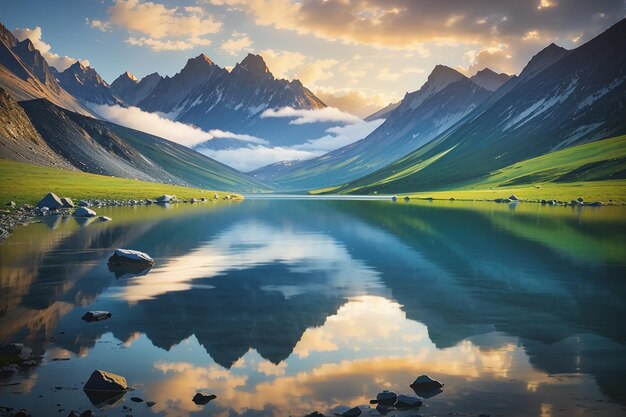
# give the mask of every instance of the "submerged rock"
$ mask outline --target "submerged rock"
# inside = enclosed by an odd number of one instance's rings
[[[63,204],[61,200],[56,194],[52,193],[48,193],[47,195],[43,197],[37,205],[38,208],[41,208],[46,207],[50,209],[58,209],[63,207]]]
[[[342,413],[335,413],[336,416],[349,417],[356,417],[360,416],[362,412],[360,408],[358,407],[354,407]]]
[[[395,407],[399,409],[404,409],[419,408],[423,403],[421,400],[415,397],[405,396],[407,395],[399,395],[397,398],[397,403],[396,401]]]
[[[107,311],[88,311],[80,318],[83,320],[89,322],[106,320],[112,317],[111,313]]]
[[[80,207],[74,211],[73,214],[74,217],[94,217],[96,216],[96,212],[86,207]]]
[[[105,391],[116,392],[127,391],[129,387],[126,380],[123,376],[100,370],[94,370],[89,379],[85,384],[83,390],[88,391]]]
[[[216,395],[210,394],[212,395],[207,395],[200,393],[196,393],[192,400],[196,405],[204,405],[206,404],[217,397]]]
[[[391,391],[386,390],[382,392],[377,394],[377,396],[375,400],[370,400],[370,404],[379,404],[385,406],[393,406],[396,402],[398,398],[398,397],[396,393]]]
[[[99,216],[99,220],[103,222],[109,221],[113,220],[109,217],[105,216]]]
[[[427,391],[439,389],[443,387],[443,384],[438,381],[433,379],[426,375],[421,375],[409,386],[415,390]]]
[[[154,264],[154,260],[147,254],[142,252],[128,249],[116,249],[113,255],[109,258],[108,263],[111,266],[120,266],[137,265],[141,265],[150,266]]]

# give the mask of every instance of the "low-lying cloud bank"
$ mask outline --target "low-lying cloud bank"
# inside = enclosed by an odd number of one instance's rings
[[[238,134],[217,129],[206,131],[183,123],[170,120],[155,113],[146,112],[136,107],[130,107],[126,108],[118,105],[111,106],[105,105],[91,105],[92,109],[98,114],[109,121],[131,128],[155,135],[172,141],[188,147],[192,147],[200,143],[216,138],[224,138],[235,139],[244,142],[264,145],[269,143],[267,141],[254,136],[243,134]]]
[[[273,147],[268,141],[258,137],[214,129],[206,131],[190,125],[172,120],[160,114],[146,112],[136,107],[129,107],[102,105],[91,105],[92,109],[106,120],[131,128],[158,136],[191,148],[202,143],[215,139],[234,139],[241,142],[241,146],[236,148],[215,150],[201,147],[197,150],[203,154],[241,171],[248,172],[270,164],[282,161],[311,159],[364,138],[382,124],[385,120],[364,121],[356,116],[333,108],[306,110],[293,109],[288,107],[264,112],[264,117],[281,118],[291,118],[290,124],[335,123],[339,125],[326,129],[327,134],[319,138],[289,147]]]
[[[310,110],[304,109],[295,109],[291,107],[284,107],[277,109],[268,109],[261,114],[261,118],[293,118],[294,120],[290,121],[289,124],[297,125],[329,122],[350,124],[359,122],[361,120],[358,116],[345,112],[333,107],[328,107],[320,109],[314,109]]]

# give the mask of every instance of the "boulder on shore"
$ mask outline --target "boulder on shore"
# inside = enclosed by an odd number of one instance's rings
[[[80,318],[83,320],[89,322],[106,320],[112,317],[111,313],[107,311],[88,311]]]
[[[29,348],[20,343],[12,343],[4,346],[0,346],[0,355],[4,356],[8,356],[17,357],[21,360],[29,360],[32,356],[32,349]]]
[[[175,196],[171,195],[162,195],[156,199],[156,202],[159,204],[171,203],[172,202],[175,200]]]
[[[63,208],[74,208],[75,206],[72,200],[68,197],[63,197],[62,196],[61,201],[63,205]]]
[[[196,405],[204,405],[206,404],[217,397],[216,395],[210,394],[212,395],[207,395],[200,393],[196,393],[192,400]]]
[[[58,209],[63,207],[63,203],[59,197],[56,194],[52,193],[48,193],[47,195],[43,197],[37,205],[38,208],[46,207],[50,209]]]
[[[97,215],[96,212],[86,207],[80,207],[74,211],[73,214],[74,217],[94,217]]]
[[[109,258],[108,263],[109,265],[114,266],[139,265],[137,264],[146,265],[154,265],[154,260],[148,254],[138,251],[127,249],[116,249],[113,255]]]
[[[116,392],[127,391],[129,387],[125,378],[119,375],[100,370],[94,370],[85,384],[83,390],[88,391],[112,391]]]

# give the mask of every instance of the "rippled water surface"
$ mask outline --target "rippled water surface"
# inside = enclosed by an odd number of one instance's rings
[[[415,396],[408,384],[423,373],[445,382],[443,393],[424,400],[421,416],[467,415],[518,416],[626,415],[626,209],[617,207],[581,208],[547,207],[522,203],[514,207],[492,203],[299,200],[250,199],[239,203],[109,208],[98,210],[113,222],[78,222],[73,218],[46,218],[42,223],[20,228],[0,246],[0,343],[22,342],[43,357],[39,366],[0,381],[0,406],[28,409],[35,416],[67,415],[70,410],[94,409],[97,415],[122,416],[302,416],[315,410],[330,413],[361,404],[366,415],[379,413],[365,408],[382,388]],[[123,375],[136,390],[106,404],[92,403],[81,387],[95,368]],[[106,261],[116,247],[146,251],[157,261],[154,269],[139,275],[110,272]],[[114,315],[107,321],[86,324],[80,318],[87,310],[108,310]],[[190,401],[197,391],[216,394],[218,398],[204,407]],[[158,403],[152,408],[130,401],[132,395]],[[388,415],[416,415],[414,411]]]

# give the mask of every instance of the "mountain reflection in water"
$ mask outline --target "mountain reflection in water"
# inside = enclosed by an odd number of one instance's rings
[[[446,383],[442,394],[426,400],[421,415],[439,415],[454,412],[520,415],[623,414],[625,410],[626,336],[621,318],[626,314],[626,209],[615,207],[573,209],[520,204],[511,208],[491,203],[282,200],[248,200],[243,203],[110,208],[98,212],[113,218],[112,222],[81,225],[68,218],[55,218],[20,229],[0,246],[0,343],[23,342],[45,358],[39,367],[8,380],[21,385],[0,387],[0,406],[28,407],[35,417],[55,411],[59,402],[65,410],[93,407],[88,398],[75,392],[96,367],[124,375],[137,390],[132,394],[158,403],[152,408],[133,406],[133,415],[181,416],[209,411],[213,415],[303,415],[314,410],[328,412],[341,405],[367,404],[383,388],[410,395],[409,385],[418,375],[428,374]],[[141,275],[111,273],[105,261],[117,246],[146,251],[157,261],[155,267]],[[88,310],[108,310],[114,314],[111,320],[87,324],[79,319]],[[190,400],[197,390],[217,394],[217,399],[201,409]],[[111,407],[130,404],[126,395]],[[70,361],[51,361],[68,356]]]

